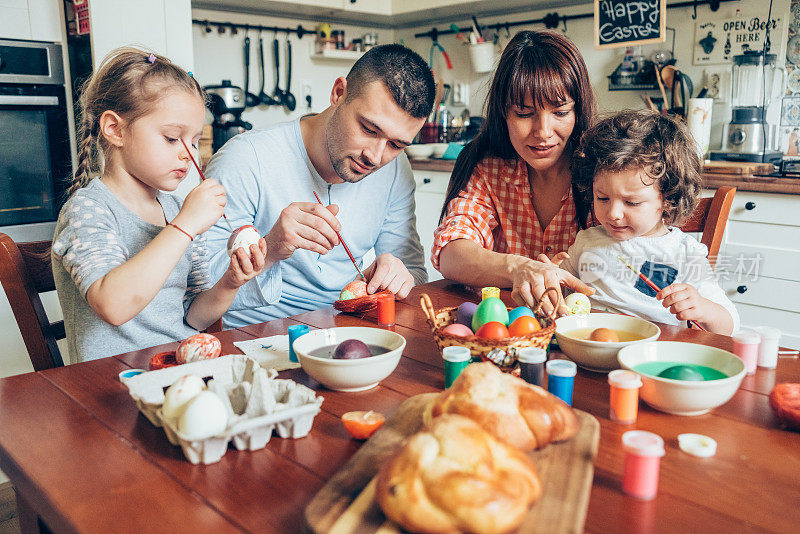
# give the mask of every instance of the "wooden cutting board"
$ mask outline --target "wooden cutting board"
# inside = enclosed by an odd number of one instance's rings
[[[437,394],[429,393],[408,398],[399,408],[397,412],[327,483],[307,506],[305,513],[308,524],[314,532],[334,534],[365,533],[400,533],[400,529],[385,517],[374,499],[375,479],[378,469],[402,444],[407,437],[419,431],[422,425],[422,414]],[[598,420],[586,413],[575,409],[581,425],[577,435],[570,440],[529,453],[536,465],[543,484],[543,494],[530,511],[517,532],[543,531],[543,525],[548,533],[563,533],[582,532],[593,478],[593,462],[597,453],[600,430]]]
[[[743,175],[750,175],[759,174],[757,175],[771,174],[774,170],[774,166],[770,163],[739,162],[723,161],[711,161],[705,163],[703,167],[703,173],[710,173],[734,174]]]

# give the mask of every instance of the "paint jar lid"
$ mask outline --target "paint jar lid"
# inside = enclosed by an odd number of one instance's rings
[[[526,347],[519,350],[517,354],[517,358],[520,363],[536,364],[545,362],[547,358],[546,350],[538,347]]]
[[[500,290],[498,287],[488,286],[487,287],[483,287],[481,291],[482,299],[487,299],[485,298],[493,297],[500,298]]]
[[[302,325],[293,325],[289,326],[287,330],[291,334],[301,334],[308,333],[309,331],[309,327],[308,325],[304,325],[300,324]]]
[[[780,339],[782,333],[780,329],[774,327],[766,326],[757,326],[752,329],[759,334],[763,339],[776,340]]]
[[[546,370],[548,375],[563,377],[572,377],[576,375],[577,371],[577,367],[574,362],[566,360],[551,360],[546,363]]]
[[[623,389],[639,389],[642,385],[641,376],[634,372],[626,370],[619,369],[611,371],[608,375],[608,380],[609,384],[615,387]]]
[[[142,369],[128,369],[119,373],[118,377],[120,381],[124,383],[129,379],[133,377],[146,372],[146,370]]]
[[[732,336],[734,341],[739,343],[746,344],[757,344],[761,342],[761,337],[758,333],[751,330],[741,330]]]
[[[444,348],[442,352],[443,359],[447,361],[454,362],[460,362],[467,361],[471,360],[471,352],[469,348],[461,346],[450,346]]]
[[[717,442],[713,439],[704,435],[688,433],[678,435],[679,448],[686,453],[697,457],[701,457],[705,458],[714,456],[717,449]]]
[[[622,444],[626,452],[641,456],[660,457],[665,455],[664,440],[658,435],[650,432],[639,430],[626,431],[622,436]]]

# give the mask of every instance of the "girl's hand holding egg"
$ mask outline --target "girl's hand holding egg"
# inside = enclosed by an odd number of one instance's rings
[[[234,231],[228,239],[227,251],[231,259],[229,267],[225,274],[230,283],[231,287],[238,288],[264,271],[267,266],[266,256],[267,252],[267,246],[264,238],[260,238],[257,230],[251,225],[245,225]]]
[[[223,209],[226,204],[226,195],[224,187],[212,179],[206,179],[193,189],[187,195],[178,214],[172,222],[191,235],[196,236],[203,233],[216,223],[223,216]]]

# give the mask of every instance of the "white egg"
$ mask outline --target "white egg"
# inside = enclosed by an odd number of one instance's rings
[[[186,375],[178,379],[166,390],[164,402],[162,408],[163,416],[169,419],[174,419],[180,416],[189,401],[190,401],[205,388],[205,383],[201,378],[195,375]]]
[[[576,292],[569,295],[564,299],[564,303],[568,310],[569,314],[582,314],[589,313],[591,309],[591,304],[589,299],[586,295]]]
[[[202,440],[223,433],[227,426],[227,414],[222,400],[212,391],[204,390],[197,395],[188,404],[178,421],[178,431],[186,438],[192,440]]]
[[[242,247],[247,251],[249,251],[251,245],[255,244],[257,245],[261,237],[255,227],[251,225],[245,225],[235,230],[229,237],[227,245],[227,252],[229,256],[240,247]]]

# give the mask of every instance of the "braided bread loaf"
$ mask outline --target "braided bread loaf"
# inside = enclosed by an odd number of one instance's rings
[[[578,420],[572,409],[561,400],[539,387],[529,384],[517,377],[502,372],[491,362],[469,364],[462,372],[450,388],[442,393],[433,403],[430,414],[434,417],[447,413],[460,414],[473,420],[499,440],[523,450],[530,450],[543,447],[550,443],[567,439],[575,435],[578,429]]]
[[[456,415],[444,415],[433,420],[429,426],[411,437],[406,443],[379,471],[376,486],[376,500],[387,516],[409,531],[427,533],[469,532],[478,533],[501,533],[511,531],[521,523],[530,506],[541,494],[541,484],[532,461],[523,453],[498,441],[472,420]]]

